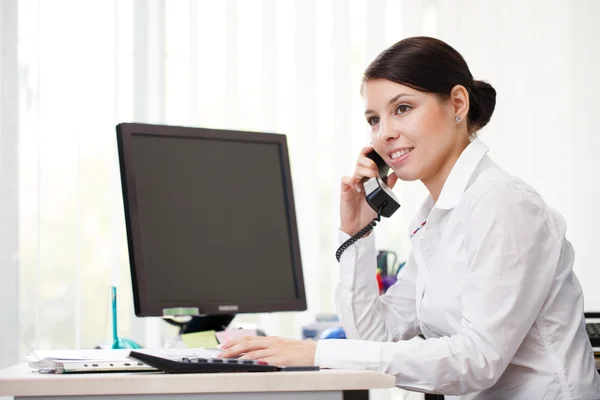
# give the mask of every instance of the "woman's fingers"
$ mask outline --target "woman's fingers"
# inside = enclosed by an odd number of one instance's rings
[[[359,166],[363,167],[377,171],[377,165],[372,159],[362,156],[358,159],[357,163],[357,167]]]
[[[225,343],[221,344],[220,348],[222,349],[226,349],[238,344],[244,341],[248,341],[256,339],[258,339],[258,337],[252,336],[244,336],[243,338],[239,338],[230,340]]]
[[[263,349],[249,352],[240,357],[240,359],[259,360],[276,355],[276,350],[269,348],[265,348],[267,349]]]
[[[360,156],[365,156],[370,153],[370,152],[374,150],[373,146],[371,145],[367,145],[361,149]]]
[[[355,182],[354,178],[349,176],[344,176],[342,177],[341,186],[341,192],[343,193],[348,191],[349,190],[354,190],[358,191]]]
[[[368,168],[363,166],[357,166],[354,176],[355,183],[357,183],[361,182],[366,178],[372,178],[377,176],[379,172],[375,169]]]
[[[378,176],[378,171],[369,167],[357,165],[354,175],[352,177],[346,176],[342,177],[342,192],[345,192],[351,188],[352,188],[358,192],[362,192],[362,184],[365,178],[372,178]]]
[[[221,347],[222,353],[221,351],[220,357],[225,358],[229,358],[238,356],[242,354],[247,353],[258,350],[268,348],[270,343],[269,338],[265,337],[246,337],[240,340],[236,340],[228,342]]]

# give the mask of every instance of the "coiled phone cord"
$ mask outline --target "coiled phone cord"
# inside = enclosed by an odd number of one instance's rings
[[[336,252],[336,258],[339,263],[339,261],[343,252],[354,243],[361,238],[373,230],[376,225],[381,219],[382,211],[384,206],[380,206],[377,212],[377,216],[367,225],[362,229],[341,245]]]

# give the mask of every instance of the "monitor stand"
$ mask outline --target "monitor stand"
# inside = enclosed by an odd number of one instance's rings
[[[192,316],[191,320],[184,322],[180,322],[170,318],[164,318],[165,321],[170,324],[180,328],[179,335],[183,334],[213,330],[216,331],[224,331],[235,317],[235,314],[217,314],[215,315]]]

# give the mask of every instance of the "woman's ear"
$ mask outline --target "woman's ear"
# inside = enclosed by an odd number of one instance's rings
[[[468,92],[464,86],[460,85],[455,85],[452,89],[450,95],[450,100],[454,114],[455,121],[459,123],[467,119],[469,108],[469,96]]]

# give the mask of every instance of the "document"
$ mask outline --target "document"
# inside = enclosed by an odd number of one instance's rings
[[[97,350],[40,350],[32,352],[26,359],[30,368],[43,373],[93,372],[121,371],[125,372],[142,371],[156,371],[156,369],[129,358],[130,349],[101,349]],[[136,349],[136,351],[170,359],[179,360],[184,357],[212,358],[218,355],[220,351],[215,349],[197,348],[160,348],[158,349]]]

